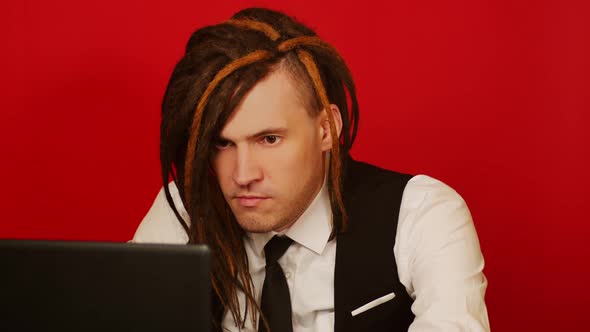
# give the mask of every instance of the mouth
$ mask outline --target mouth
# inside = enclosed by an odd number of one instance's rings
[[[269,197],[255,196],[236,196],[235,198],[240,206],[245,207],[255,207],[262,203],[264,201],[268,199],[269,199]]]

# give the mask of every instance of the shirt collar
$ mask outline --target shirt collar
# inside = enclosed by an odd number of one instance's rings
[[[331,207],[327,185],[327,181],[325,179],[321,189],[312,202],[296,222],[287,229],[280,232],[253,233],[247,232],[247,236],[251,239],[253,248],[258,256],[262,256],[265,244],[275,235],[286,235],[294,241],[311,250],[320,255],[323,251],[329,239],[332,229],[332,214]]]

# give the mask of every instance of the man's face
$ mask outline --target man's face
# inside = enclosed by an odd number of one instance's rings
[[[253,88],[243,99],[221,131],[212,159],[212,164],[224,196],[241,227],[248,232],[267,232],[272,230],[279,231],[291,225],[306,209],[320,190],[324,180],[324,152],[332,148],[326,112],[313,116],[306,110],[294,83],[286,71],[279,69],[258,83]]]

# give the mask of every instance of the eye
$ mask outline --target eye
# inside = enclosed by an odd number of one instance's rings
[[[276,135],[267,135],[263,137],[263,143],[270,145],[276,145],[280,140],[282,138]]]
[[[215,142],[215,148],[219,150],[222,150],[228,148],[230,145],[231,147],[231,142],[226,140],[221,139],[217,139]]]

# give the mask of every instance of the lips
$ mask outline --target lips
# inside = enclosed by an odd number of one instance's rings
[[[246,207],[255,207],[257,206],[265,200],[269,198],[268,197],[250,196],[237,196],[236,199],[241,206]]]

